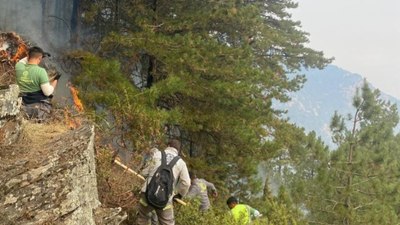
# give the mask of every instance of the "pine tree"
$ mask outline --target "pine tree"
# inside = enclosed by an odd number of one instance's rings
[[[344,224],[348,225],[363,224],[398,224],[399,220],[397,215],[398,183],[397,179],[399,171],[398,161],[398,146],[392,133],[399,120],[396,106],[380,99],[379,90],[371,90],[366,81],[360,91],[357,92],[353,100],[354,113],[346,118],[336,113],[332,118],[331,127],[333,134],[333,140],[338,144],[339,148],[331,154],[329,164],[320,166],[325,172],[320,174],[309,184],[310,190],[306,190],[306,196],[310,196],[311,199],[306,200],[306,207],[309,213],[310,224]]]
[[[255,174],[257,164],[277,150],[274,142],[281,124],[278,111],[272,110],[272,100],[288,101],[287,93],[299,89],[304,81],[304,77],[299,75],[289,79],[288,72],[296,72],[302,67],[322,67],[331,60],[325,59],[322,53],[308,48],[304,44],[308,42],[307,34],[299,29],[299,23],[292,20],[288,10],[298,6],[289,0],[219,1],[134,0],[136,1],[98,1],[89,8],[87,2],[82,3],[83,8],[87,7],[87,19],[95,23],[93,27],[100,30],[101,46],[99,55],[117,60],[122,74],[130,75],[135,71],[132,81],[138,90],[127,92],[129,96],[119,95],[103,107],[115,109],[114,117],[119,119],[118,108],[125,112],[121,124],[121,131],[129,132],[128,136],[133,143],[151,139],[147,137],[138,138],[143,134],[147,135],[161,129],[165,125],[170,135],[178,135],[183,142],[186,153],[190,156],[189,163],[194,166],[208,166],[206,177],[215,180],[224,180],[230,190],[242,190],[243,195],[249,195],[249,188],[256,192],[258,184],[250,175]],[[134,117],[129,117],[129,109],[125,105],[147,109],[142,111],[156,116],[161,125],[155,125],[151,132],[138,132],[137,128],[146,127]],[[106,89],[116,90],[117,96],[122,90],[117,87],[112,88],[112,83],[101,85],[104,76],[98,76],[97,92],[86,95],[100,95],[107,99],[106,94],[98,94]],[[81,87],[88,91],[87,86]]]

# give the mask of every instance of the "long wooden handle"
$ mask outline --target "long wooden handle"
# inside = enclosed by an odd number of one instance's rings
[[[115,159],[114,162],[116,164],[123,168],[129,172],[135,175],[142,180],[145,181],[145,178],[144,177],[133,170],[121,163],[119,160]],[[180,199],[174,198],[174,202],[175,201],[185,206],[187,205],[187,203]]]
[[[187,204],[187,203],[180,199],[176,198],[174,198],[174,202],[175,201],[179,203],[184,206],[188,205]]]
[[[131,169],[120,162],[116,159],[115,158],[114,163],[115,163],[123,168],[129,172],[135,175],[142,180],[145,181],[145,178],[141,175]]]

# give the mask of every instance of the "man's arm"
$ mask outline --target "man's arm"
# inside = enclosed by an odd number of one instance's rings
[[[177,191],[177,193],[181,195],[182,197],[186,195],[187,194],[191,184],[191,181],[187,167],[185,162],[182,159],[181,171],[179,175],[179,181]]]
[[[55,84],[53,87],[52,83],[46,82],[48,83],[41,84],[40,86],[42,91],[45,96],[51,96],[49,95],[53,94],[55,86]]]
[[[51,81],[49,81],[48,75],[45,69],[41,68],[41,69],[38,75],[39,77],[40,83],[40,87],[44,95],[49,96],[53,93],[57,84],[57,80],[59,79],[55,79]]]
[[[215,196],[216,198],[217,194],[217,189],[216,189],[214,184],[205,180],[204,180],[207,187],[207,189],[211,191],[214,197]]]
[[[249,210],[250,216],[252,219],[255,219],[262,216],[262,215],[259,211],[255,209],[250,206],[247,206]]]

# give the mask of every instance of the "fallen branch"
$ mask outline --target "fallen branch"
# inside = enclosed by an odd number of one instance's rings
[[[119,160],[115,159],[114,162],[116,164],[123,168],[130,173],[133,174],[143,181],[145,181],[145,178],[144,177],[133,170],[121,163]],[[175,201],[181,204],[182,205],[186,206],[187,204],[187,203],[180,199],[174,198],[174,202]]]

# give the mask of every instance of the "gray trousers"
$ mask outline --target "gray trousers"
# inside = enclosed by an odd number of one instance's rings
[[[38,103],[28,104],[23,104],[22,107],[22,111],[25,112],[25,115],[28,119],[35,120],[38,122],[43,122],[47,120],[50,116],[52,105],[48,100],[44,100]]]
[[[157,216],[159,224],[162,225],[175,225],[173,206],[172,204],[167,205],[164,209],[158,210],[159,209],[154,209],[152,206],[148,205],[145,199],[144,195],[143,193],[141,199],[139,202],[138,216],[136,225],[145,225],[154,224],[154,211]]]
[[[158,224],[158,219],[157,215],[155,211],[152,211],[149,216],[151,217],[151,225],[158,225],[159,223]]]

